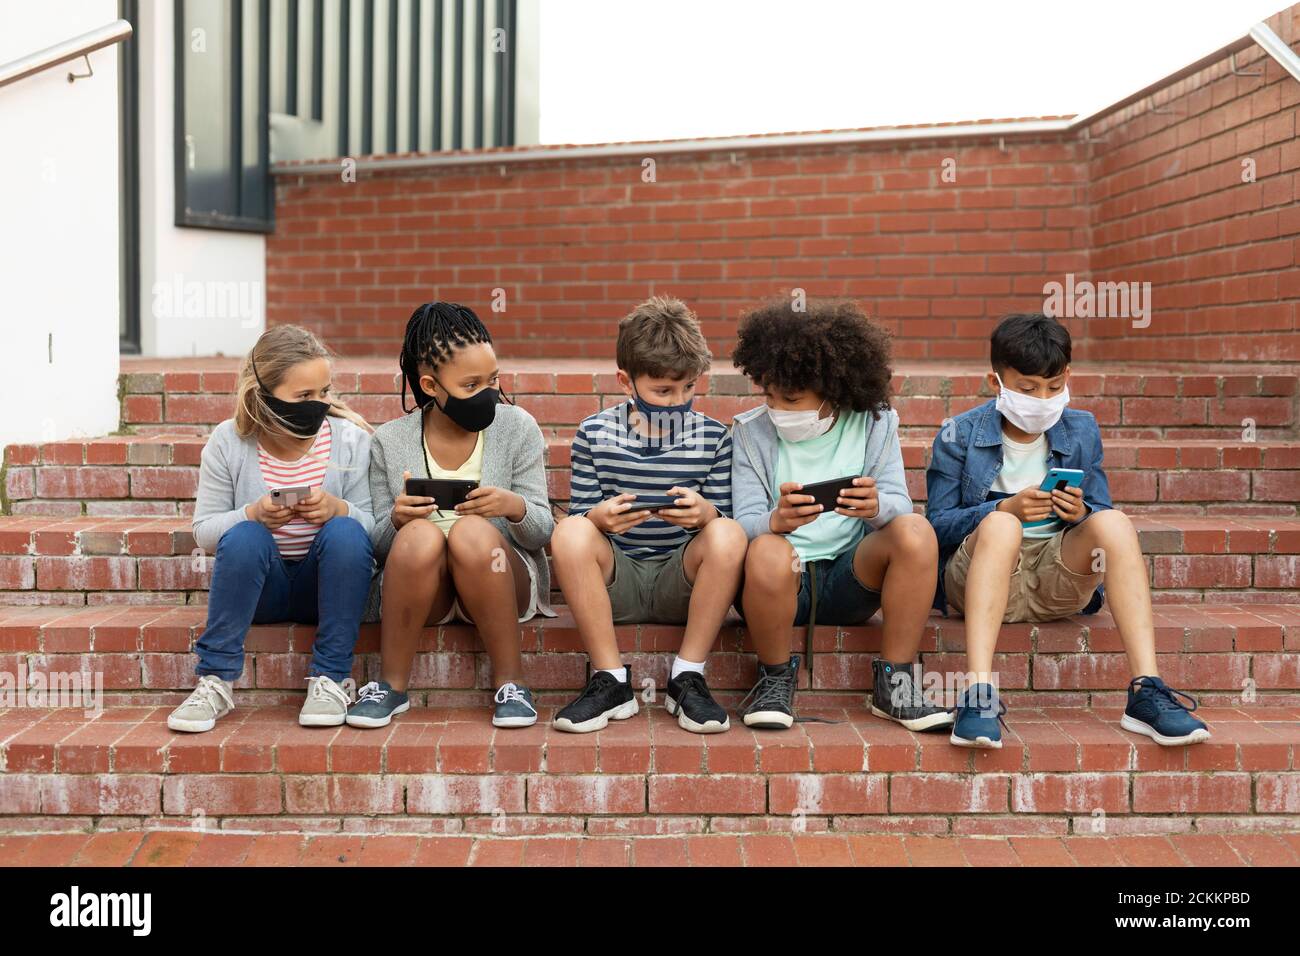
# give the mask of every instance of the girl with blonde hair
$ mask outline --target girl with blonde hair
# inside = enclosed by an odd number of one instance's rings
[[[236,388],[234,416],[215,427],[203,451],[192,528],[197,546],[214,556],[206,626],[196,645],[198,683],[192,694],[168,717],[168,726],[175,731],[204,732],[234,708],[233,685],[243,674],[245,637],[252,623],[291,622],[317,625],[300,724],[307,727],[343,725],[352,694],[353,654],[374,568],[370,538],[373,523],[368,476],[371,426],[331,392],[331,354],[312,332],[294,325],[268,328],[242,362]]]

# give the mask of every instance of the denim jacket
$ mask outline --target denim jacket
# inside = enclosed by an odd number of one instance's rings
[[[936,532],[940,549],[939,579],[934,606],[946,614],[946,598],[942,587],[946,563],[966,536],[971,533],[1004,496],[990,496],[991,487],[1003,463],[1002,420],[994,399],[960,414],[944,425],[934,440],[930,463],[926,471],[927,495],[926,515]],[[1074,468],[1084,472],[1082,488],[1086,511],[1080,523],[1095,511],[1113,508],[1106,476],[1102,467],[1103,451],[1100,431],[1092,413],[1067,407],[1060,420],[1046,432],[1049,449],[1048,467]],[[1100,609],[1104,599],[1104,588],[1099,586],[1082,613],[1091,614]]]

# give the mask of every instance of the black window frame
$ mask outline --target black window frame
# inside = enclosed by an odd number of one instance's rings
[[[243,81],[246,56],[243,35],[244,0],[227,0],[224,47],[230,53],[227,67],[234,81],[228,102],[217,102],[214,107],[228,110],[232,141],[225,173],[232,183],[238,209],[200,211],[191,209],[187,200],[185,58],[188,47],[184,0],[174,0],[174,137],[175,203],[174,224],[178,227],[201,228],[267,234],[274,232],[274,185],[270,170],[269,112],[270,108],[270,0],[252,0],[258,20],[256,59],[257,102],[260,115],[251,119],[257,142],[257,161],[255,172],[263,181],[261,209],[247,199],[243,186],[244,168],[242,161],[244,138],[250,124],[244,108]]]

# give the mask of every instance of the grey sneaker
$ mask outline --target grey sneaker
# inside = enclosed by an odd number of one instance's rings
[[[351,678],[345,678],[341,684],[324,675],[307,678],[308,687],[305,701],[298,718],[299,725],[307,727],[318,726],[339,726],[344,724],[355,688],[355,681]]]
[[[895,721],[912,732],[951,727],[954,722],[954,712],[926,701],[922,688],[918,686],[912,663],[895,664],[878,657],[873,662],[873,690],[869,699],[872,715]]]
[[[388,726],[393,716],[406,712],[410,707],[408,695],[404,692],[395,691],[386,681],[368,682],[360,688],[357,694],[357,700],[348,711],[346,721],[349,726],[364,728],[376,728]]]
[[[169,729],[176,731],[197,733],[211,730],[218,719],[234,709],[233,689],[231,684],[214,675],[202,675],[190,696],[169,715],[167,722]]]
[[[527,727],[536,723],[538,715],[533,702],[533,696],[530,689],[508,681],[498,689],[495,695],[495,710],[492,723],[498,727]]]

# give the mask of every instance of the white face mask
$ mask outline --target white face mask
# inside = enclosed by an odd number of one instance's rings
[[[1000,391],[996,401],[996,409],[1015,427],[1029,434],[1039,434],[1045,432],[1058,422],[1069,402],[1068,384],[1057,396],[1047,399],[1042,399],[1009,390],[997,375]]]
[[[799,442],[824,435],[833,424],[834,416],[819,417],[824,402],[815,410],[782,410],[767,406],[767,412],[780,437],[787,442]]]

